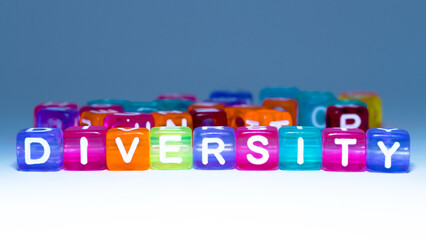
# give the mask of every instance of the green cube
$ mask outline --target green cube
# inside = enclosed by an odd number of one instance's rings
[[[191,169],[193,164],[192,147],[192,130],[188,127],[153,127],[150,132],[150,164],[152,169],[157,170],[178,170]]]

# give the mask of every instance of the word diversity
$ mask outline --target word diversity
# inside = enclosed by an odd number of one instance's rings
[[[306,92],[293,88],[280,88],[264,88],[260,93],[261,106],[253,105],[252,94],[244,91],[214,91],[206,102],[197,102],[196,96],[189,94],[164,94],[159,96],[152,102],[135,102],[111,99],[90,101],[87,105],[80,108],[75,103],[63,102],[47,102],[36,106],[34,110],[34,127],[20,131],[17,136],[17,161],[19,170],[28,171],[91,170],[107,170],[187,169],[191,168],[217,170],[228,169],[249,170],[314,170],[339,171],[408,172],[410,163],[410,143],[408,131],[394,128],[389,129],[381,128],[381,100],[377,94],[369,92],[351,92],[343,93],[337,98],[330,92]]]

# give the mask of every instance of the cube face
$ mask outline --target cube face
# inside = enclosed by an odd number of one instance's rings
[[[378,129],[369,129],[367,132],[367,170],[374,172],[408,172],[410,164],[410,138],[407,131],[400,129],[386,129],[380,128]]]
[[[362,106],[356,105],[332,105],[327,108],[326,113],[326,127],[329,128],[337,127],[340,128],[358,128],[366,132],[369,127],[369,117],[367,108]]]
[[[69,108],[57,108],[51,107],[53,108],[46,108],[42,109],[37,112],[36,123],[36,128],[58,128],[64,130],[68,128],[73,126],[77,126],[78,124],[79,115],[78,110]]]
[[[153,127],[150,132],[150,165],[152,169],[159,170],[183,170],[192,168],[193,161],[192,154],[192,130],[188,127]]]
[[[203,126],[227,126],[227,118],[226,114],[224,110],[216,109],[202,108],[204,109],[194,109],[189,112],[192,117],[193,127],[195,128]]]
[[[82,112],[80,118],[79,125],[82,126],[103,126],[105,117],[113,113],[119,113],[115,110],[109,109],[107,110],[91,110]]]
[[[123,108],[121,105],[113,104],[92,104],[90,105],[86,105],[80,108],[79,113],[80,111],[80,116],[83,112],[87,111],[94,110],[102,111],[100,110],[114,110],[117,112],[123,112]]]
[[[166,99],[162,100],[156,100],[154,101],[159,111],[186,111],[190,105],[194,103],[194,101],[185,100],[179,99]]]
[[[148,113],[114,113],[107,115],[104,119],[104,121],[103,126],[109,129],[112,128],[124,127],[137,128],[147,128],[148,130],[155,126],[155,124],[154,119],[152,115]]]
[[[287,98],[267,98],[263,100],[262,105],[264,108],[268,109],[272,109],[276,110],[285,111],[289,113],[291,115],[294,125],[297,125],[298,113],[298,104],[296,100],[295,99]]]
[[[159,111],[157,112],[152,112],[151,114],[153,117],[155,124],[156,127],[163,126],[173,127],[176,126],[183,126],[192,128],[193,126],[192,122],[192,118],[190,114],[186,112],[178,111]]]
[[[210,101],[215,102],[223,103],[227,106],[237,105],[244,104],[252,104],[253,100],[252,94],[249,92],[241,90],[216,90],[218,91],[213,91],[210,95]]]
[[[287,112],[277,110],[265,109],[260,109],[258,110],[250,111],[245,114],[243,118],[245,126],[270,126],[274,127],[278,129],[284,126],[291,126],[293,125],[293,121],[291,115]]]
[[[298,124],[302,126],[313,126],[321,129],[325,128],[325,115],[327,107],[333,104],[337,101],[335,97],[332,93],[328,92],[300,92],[297,98],[299,105],[299,117]]]
[[[351,172],[364,171],[366,164],[366,135],[361,129],[349,129],[327,128],[322,131],[323,149],[323,154],[322,158],[323,164],[323,169],[327,171],[334,171]]]
[[[142,128],[114,128],[108,130],[106,138],[106,162],[108,170],[117,170],[121,171],[126,170],[145,170],[149,169],[150,163],[150,134],[148,129]]]
[[[235,169],[236,160],[236,147],[235,132],[233,128],[229,127],[199,127],[194,130],[193,143],[193,163],[195,169],[206,170],[214,170]]]
[[[372,128],[378,128],[381,126],[382,122],[382,107],[381,100],[377,93],[371,92],[344,92],[339,95],[339,99],[341,99],[346,100],[344,99],[359,100],[365,102],[367,105],[368,110],[369,114],[369,127]]]
[[[64,133],[64,143],[63,152],[64,170],[104,170],[106,167],[106,134],[107,130],[105,127],[93,126],[86,126],[82,127],[72,127],[67,129]]]
[[[18,169],[22,171],[57,171],[61,169],[63,165],[62,150],[62,141],[63,133],[61,129],[51,128],[29,128],[20,131],[17,136],[17,161]]]
[[[156,101],[151,101],[153,102],[132,102],[127,106],[124,109],[125,112],[136,112],[149,113],[160,110]]]
[[[48,102],[44,102],[38,105],[34,108],[34,126],[36,126],[36,122],[38,111],[45,108],[66,108],[78,110],[78,106],[76,103],[60,101],[52,101]]]
[[[292,98],[292,99],[296,98],[300,91],[298,88],[294,87],[267,87],[269,88],[265,88],[260,91],[259,98],[260,102],[262,102],[267,98]]]
[[[278,133],[277,128],[271,127],[258,126],[256,127],[241,127],[236,130],[236,167],[240,170],[276,170],[278,167],[279,159],[278,150],[279,152]]]
[[[197,99],[196,95],[192,94],[182,93],[168,93],[164,94],[161,94],[157,96],[157,99],[160,100],[187,100],[195,102],[197,101]]]
[[[192,104],[188,107],[187,112],[191,112],[190,111],[196,108],[209,108],[220,109],[224,110],[226,106],[222,103],[206,102],[197,102]]]
[[[314,127],[309,127],[293,126],[291,127],[282,127],[279,131],[279,168],[285,170],[320,170],[322,165],[322,145],[321,130]]]
[[[244,118],[246,113],[250,111],[261,109],[263,108],[261,106],[242,104],[244,105],[236,105],[228,107],[227,106],[224,110],[226,114],[227,118],[227,124],[235,130],[239,127],[245,126],[245,122]]]

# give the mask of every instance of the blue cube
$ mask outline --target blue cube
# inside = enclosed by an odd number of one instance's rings
[[[406,130],[396,129],[372,128],[367,131],[367,170],[374,172],[391,172],[395,173],[400,172],[408,172],[410,164],[410,138],[408,133]]]
[[[313,126],[321,129],[325,128],[325,115],[327,107],[337,102],[337,98],[330,92],[300,92],[297,97],[299,105],[299,120],[298,124],[301,126]]]
[[[67,108],[63,108],[54,107],[50,108],[40,109],[37,114],[35,123],[37,123],[35,127],[42,128],[58,128],[64,130],[70,127],[74,126],[78,126],[79,116],[79,111],[75,109]]]
[[[281,127],[279,130],[279,168],[285,170],[320,170],[322,165],[322,141],[321,130],[315,127],[310,127],[292,126],[290,127]]]
[[[294,87],[269,87],[262,89],[259,94],[259,100],[261,104],[265,98],[291,98],[295,99],[299,93],[300,91],[298,88]]]
[[[233,128],[229,127],[221,127],[209,126],[207,127],[198,127],[194,130],[193,137],[193,165],[195,169],[208,170],[215,170],[234,169],[236,164],[236,147],[235,132]]]
[[[221,90],[213,91],[210,95],[210,99],[207,101],[214,102],[218,102],[223,103],[228,106],[247,104],[252,104],[253,100],[252,94],[249,92],[241,90],[235,90],[229,89],[231,90]]]
[[[57,171],[62,169],[63,163],[62,146],[63,136],[63,132],[61,129],[53,128],[29,128],[20,131],[17,136],[17,161],[18,169],[24,171]]]

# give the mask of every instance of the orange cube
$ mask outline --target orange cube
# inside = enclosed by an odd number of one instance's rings
[[[187,110],[187,112],[189,112],[194,109],[197,108],[211,108],[220,109],[224,110],[226,106],[222,103],[206,102],[197,102],[199,103],[194,103],[189,106]]]
[[[193,126],[192,118],[190,114],[186,112],[178,111],[160,111],[156,112],[152,112],[151,115],[153,116],[155,124],[156,127],[163,126],[186,126],[192,128]]]
[[[80,118],[79,125],[82,126],[103,126],[104,118],[108,115],[112,113],[117,113],[118,111],[110,109],[106,109],[108,110],[91,110],[82,112]]]
[[[283,126],[293,126],[293,121],[291,116],[289,112],[267,109],[258,109],[260,110],[255,110],[247,112],[243,117],[245,126],[272,126],[277,128],[278,129]]]
[[[295,125],[297,125],[298,113],[298,104],[296,100],[291,98],[267,98],[263,101],[262,106],[267,109],[271,109],[289,112]]]
[[[239,128],[237,127],[245,126],[244,121],[244,115],[248,112],[253,110],[262,109],[262,107],[261,106],[251,105],[233,105],[235,106],[227,107],[223,110],[225,110],[227,116],[228,126],[232,127],[235,129]]]
[[[106,137],[106,158],[107,168],[110,170],[145,170],[149,169],[150,163],[150,133],[148,129],[144,128],[113,128],[108,130]]]

